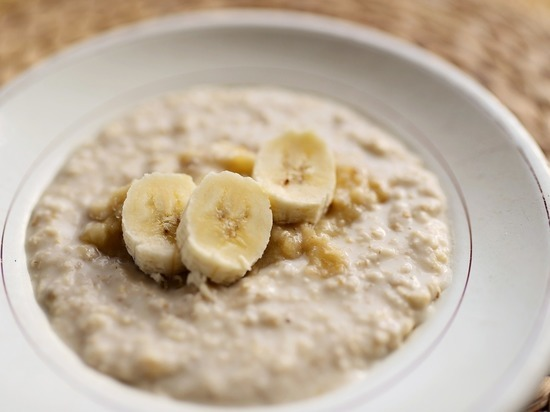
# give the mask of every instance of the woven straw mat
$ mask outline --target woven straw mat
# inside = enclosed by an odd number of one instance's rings
[[[52,0],[0,0],[0,87],[26,69],[71,44],[118,26],[158,16],[200,9],[237,7],[284,8],[318,13],[352,20],[388,32],[432,51],[469,73],[498,97],[514,112],[534,137],[548,158],[550,154],[550,0],[293,0]],[[533,402],[527,407],[528,411],[548,411],[550,388],[550,377],[541,382]]]

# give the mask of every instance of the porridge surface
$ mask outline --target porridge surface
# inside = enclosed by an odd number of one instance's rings
[[[44,308],[56,332],[90,366],[128,384],[179,399],[216,404],[249,404],[278,403],[314,396],[358,378],[373,363],[398,347],[425,315],[427,310],[449,281],[451,244],[446,212],[446,200],[437,180],[410,151],[359,116],[341,105],[312,96],[271,88],[227,88],[203,87],[164,96],[141,105],[126,116],[107,125],[98,136],[75,151],[35,207],[27,232],[28,264],[38,302]],[[228,287],[211,284],[194,275],[183,274],[179,282],[156,282],[141,272],[123,248],[112,247],[106,252],[80,239],[84,227],[90,223],[94,204],[109,199],[113,192],[148,172],[188,172],[197,184],[207,172],[233,167],[225,156],[236,147],[255,154],[261,142],[290,130],[311,130],[328,141],[338,165],[335,198],[325,217],[316,225],[274,226],[268,249],[246,277]]]

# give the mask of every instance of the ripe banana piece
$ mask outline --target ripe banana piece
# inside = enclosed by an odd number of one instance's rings
[[[122,208],[122,227],[123,237],[127,250],[141,270],[157,279],[158,273],[169,276],[182,272],[184,268],[176,243],[175,234],[183,211],[191,194],[196,187],[191,177],[185,174],[173,173],[152,173],[132,182]]]
[[[262,186],[270,200],[275,223],[285,224],[305,222],[315,224],[324,214],[332,201],[336,184],[336,169],[333,154],[323,140],[311,132],[298,133],[290,132],[266,142],[259,150],[254,167],[253,176]]]
[[[252,266],[262,255],[268,243],[273,222],[269,199],[258,183],[251,178],[227,171],[211,173],[204,177],[191,196],[176,233],[177,242],[183,263],[189,270],[201,273],[215,283],[229,284],[243,277]]]

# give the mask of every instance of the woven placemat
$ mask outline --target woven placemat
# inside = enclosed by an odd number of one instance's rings
[[[513,111],[534,137],[548,157],[550,156],[550,0],[289,0],[12,0],[0,0],[0,86],[4,84],[32,65],[71,44],[118,26],[158,16],[193,10],[227,7],[261,7],[295,9],[348,19],[388,32],[433,51],[464,70],[493,92]],[[527,411],[548,411],[550,388],[550,377],[539,386],[539,393]]]

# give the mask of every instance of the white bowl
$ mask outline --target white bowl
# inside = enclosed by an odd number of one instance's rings
[[[543,155],[515,118],[492,96],[454,68],[426,52],[373,31],[341,21],[299,13],[243,10],[194,13],[159,20],[115,31],[64,52],[12,82],[0,94],[0,217],[4,224],[1,248],[3,280],[6,294],[0,298],[0,368],[0,398],[8,410],[49,410],[216,411],[228,409],[193,405],[148,394],[123,385],[84,366],[54,333],[35,301],[27,271],[24,244],[26,224],[37,198],[58,170],[67,154],[104,122],[141,99],[199,83],[279,85],[324,95],[357,108],[396,134],[438,174],[450,200],[454,242],[453,283],[437,303],[432,314],[399,350],[375,367],[363,381],[305,402],[247,410],[292,411],[367,410],[380,411],[494,411],[517,410],[528,401],[547,368],[550,357],[550,237],[547,201],[550,190],[550,180]]]

